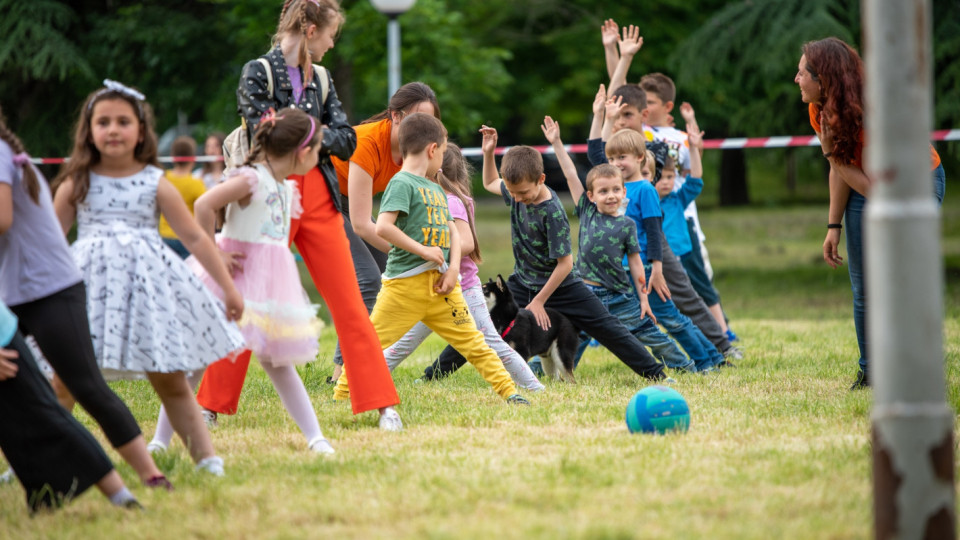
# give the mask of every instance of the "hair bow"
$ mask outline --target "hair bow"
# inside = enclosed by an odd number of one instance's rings
[[[108,79],[104,79],[103,83],[106,89],[115,91],[140,101],[145,101],[145,95],[138,91],[119,82]]]
[[[30,161],[30,157],[26,152],[22,152],[14,155],[12,160],[14,165],[21,168],[27,165]]]
[[[271,107],[264,112],[260,119],[260,124],[262,125],[268,123],[275,125],[278,118],[275,109]]]

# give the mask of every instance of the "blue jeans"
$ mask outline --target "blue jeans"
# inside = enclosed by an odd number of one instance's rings
[[[621,322],[642,344],[650,349],[654,357],[662,361],[667,367],[695,372],[697,367],[694,362],[683,354],[674,342],[657,327],[649,318],[642,315],[640,302],[635,293],[625,294],[610,290],[604,287],[586,284],[587,288],[591,290],[612,315],[618,318]],[[585,332],[580,332],[581,341],[576,355],[575,366],[578,362],[589,343],[590,338]]]
[[[866,336],[866,308],[863,260],[863,214],[866,203],[865,197],[852,190],[846,207],[844,218],[846,231],[847,251],[847,261],[853,297],[853,307],[854,321],[860,356],[858,363],[860,371],[868,374],[868,356]],[[942,204],[945,191],[945,173],[941,163],[932,173],[934,188],[934,194],[939,204]]]
[[[711,343],[690,318],[680,312],[671,299],[664,301],[654,292],[648,295],[648,300],[652,310],[658,321],[679,344],[694,362],[698,371],[718,365],[725,360],[715,346]],[[652,269],[651,265],[645,265],[646,280],[649,284]]]

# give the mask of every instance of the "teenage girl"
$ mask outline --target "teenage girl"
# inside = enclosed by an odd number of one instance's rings
[[[460,266],[461,286],[464,298],[479,330],[483,333],[486,343],[495,351],[516,384],[525,389],[541,391],[544,387],[533,373],[525,360],[505,342],[497,331],[491,319],[478,275],[478,264],[482,262],[474,219],[474,203],[471,196],[470,173],[469,165],[457,145],[448,142],[441,168],[437,173],[436,180],[446,193],[450,215],[458,229],[462,256]],[[385,359],[391,371],[410,354],[430,335],[431,330],[420,321],[393,345],[384,350]]]
[[[208,364],[244,346],[243,336],[231,321],[241,317],[244,301],[234,285],[214,243],[197,225],[176,189],[163,176],[163,170],[157,167],[157,143],[151,109],[139,92],[112,81],[105,81],[105,87],[92,93],[82,106],[70,159],[56,180],[54,206],[65,234],[77,221],[77,240],[70,249],[89,292],[87,307],[96,360],[104,374],[127,378],[146,375],[169,413],[175,429],[187,446],[198,468],[218,475],[223,474],[223,461],[215,453],[185,372],[201,373]],[[156,226],[161,212],[188,250],[203,264],[225,292],[226,318],[222,305],[193,274],[183,261],[163,243]]]
[[[7,127],[0,112],[0,245],[0,296],[19,319],[19,327],[24,335],[32,335],[40,349],[55,371],[54,384],[63,405],[70,409],[73,403],[72,395],[100,426],[109,441],[147,485],[169,487],[169,483],[156,466],[146,448],[146,442],[131,412],[106,383],[98,367],[91,339],[83,278],[74,261],[55,213],[48,183],[30,161],[20,140]]]
[[[223,178],[225,167],[224,163],[222,159],[214,161],[205,161],[201,167],[194,170],[193,175],[202,179],[206,188],[208,190],[220,183]],[[204,154],[208,157],[217,157],[222,158],[222,149],[226,135],[220,132],[212,132],[206,139],[204,143]]]
[[[291,223],[290,239],[296,246],[331,314],[353,383],[350,397],[354,414],[377,409],[380,413],[380,426],[385,429],[399,429],[402,425],[399,415],[393,408],[399,399],[361,295],[340,210],[339,189],[331,158],[349,159],[356,146],[356,134],[348,122],[330,76],[326,70],[314,70],[313,65],[331,48],[343,22],[343,16],[336,0],[288,0],[284,5],[271,51],[262,57],[270,64],[270,79],[260,59],[253,59],[244,66],[238,90],[238,110],[251,130],[255,129],[264,113],[271,108],[278,110],[294,107],[310,115],[322,125],[318,165],[302,176],[294,176],[302,197],[303,215]],[[219,362],[207,372],[200,387],[197,399],[204,408],[217,413],[235,414],[249,360],[247,356],[234,362]],[[267,91],[271,79],[274,92]]]
[[[318,345],[317,336],[321,326],[315,311],[300,283],[297,266],[288,244],[291,217],[300,213],[299,195],[293,182],[284,182],[288,176],[305,173],[317,165],[320,126],[314,118],[298,110],[288,109],[278,114],[270,110],[261,121],[254,138],[254,147],[243,168],[231,170],[226,180],[199,198],[195,205],[195,217],[201,228],[213,239],[218,211],[226,207],[226,217],[218,243],[222,256],[233,272],[235,284],[244,296],[245,313],[239,324],[247,343],[270,378],[284,405],[303,433],[310,449],[319,453],[330,454],[335,452],[324,437],[304,385],[294,366],[316,360]],[[149,448],[166,449],[173,434],[162,408],[156,434]],[[207,286],[220,296],[222,292],[212,278],[190,258],[189,262]]]

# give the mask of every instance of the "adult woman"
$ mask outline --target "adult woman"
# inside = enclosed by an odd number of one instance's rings
[[[837,38],[829,38],[806,43],[803,47],[795,82],[800,88],[802,102],[807,103],[811,125],[820,137],[823,153],[830,163],[829,183],[830,197],[827,232],[823,247],[823,257],[831,267],[836,268],[843,263],[838,251],[842,219],[846,221],[848,266],[854,302],[854,320],[860,353],[859,368],[851,390],[859,389],[870,385],[865,327],[865,291],[863,278],[862,215],[873,180],[863,169],[862,158],[864,145],[863,122],[863,63],[856,50]],[[939,156],[931,145],[931,161],[935,196],[940,203],[944,196],[945,175]]]
[[[386,263],[386,255],[390,248],[389,244],[376,234],[372,211],[373,196],[384,191],[389,180],[400,170],[402,162],[398,136],[399,124],[405,116],[417,112],[428,113],[440,119],[440,110],[435,93],[428,85],[420,82],[411,82],[399,88],[391,98],[387,109],[356,126],[357,146],[349,160],[335,156],[332,160],[336,171],[342,197],[342,210],[357,280],[367,309],[371,312],[380,288],[380,278]],[[334,361],[336,365],[332,379],[338,380],[340,372],[340,354],[335,354]]]
[[[292,221],[290,237],[297,247],[319,292],[324,298],[342,342],[350,376],[355,383],[351,398],[354,414],[379,408],[381,429],[400,430],[403,424],[393,407],[399,400],[377,338],[361,298],[340,211],[337,180],[330,158],[348,159],[356,146],[355,132],[348,122],[328,72],[313,67],[333,45],[343,19],[337,0],[287,0],[282,10],[272,50],[262,57],[271,67],[268,75],[260,58],[250,61],[244,67],[238,91],[238,110],[252,131],[267,110],[296,107],[317,119],[323,128],[318,166],[302,177],[296,178],[302,199],[303,212],[300,219]],[[221,361],[208,368],[198,395],[199,404],[212,412],[235,413],[249,359],[248,355],[234,363]]]

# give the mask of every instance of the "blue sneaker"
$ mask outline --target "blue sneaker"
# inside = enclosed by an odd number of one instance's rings
[[[600,345],[600,343],[595,339],[591,338],[589,345],[591,347],[599,347]]]
[[[729,342],[733,342],[738,340],[738,336],[730,329],[728,328],[726,332],[726,336]]]

